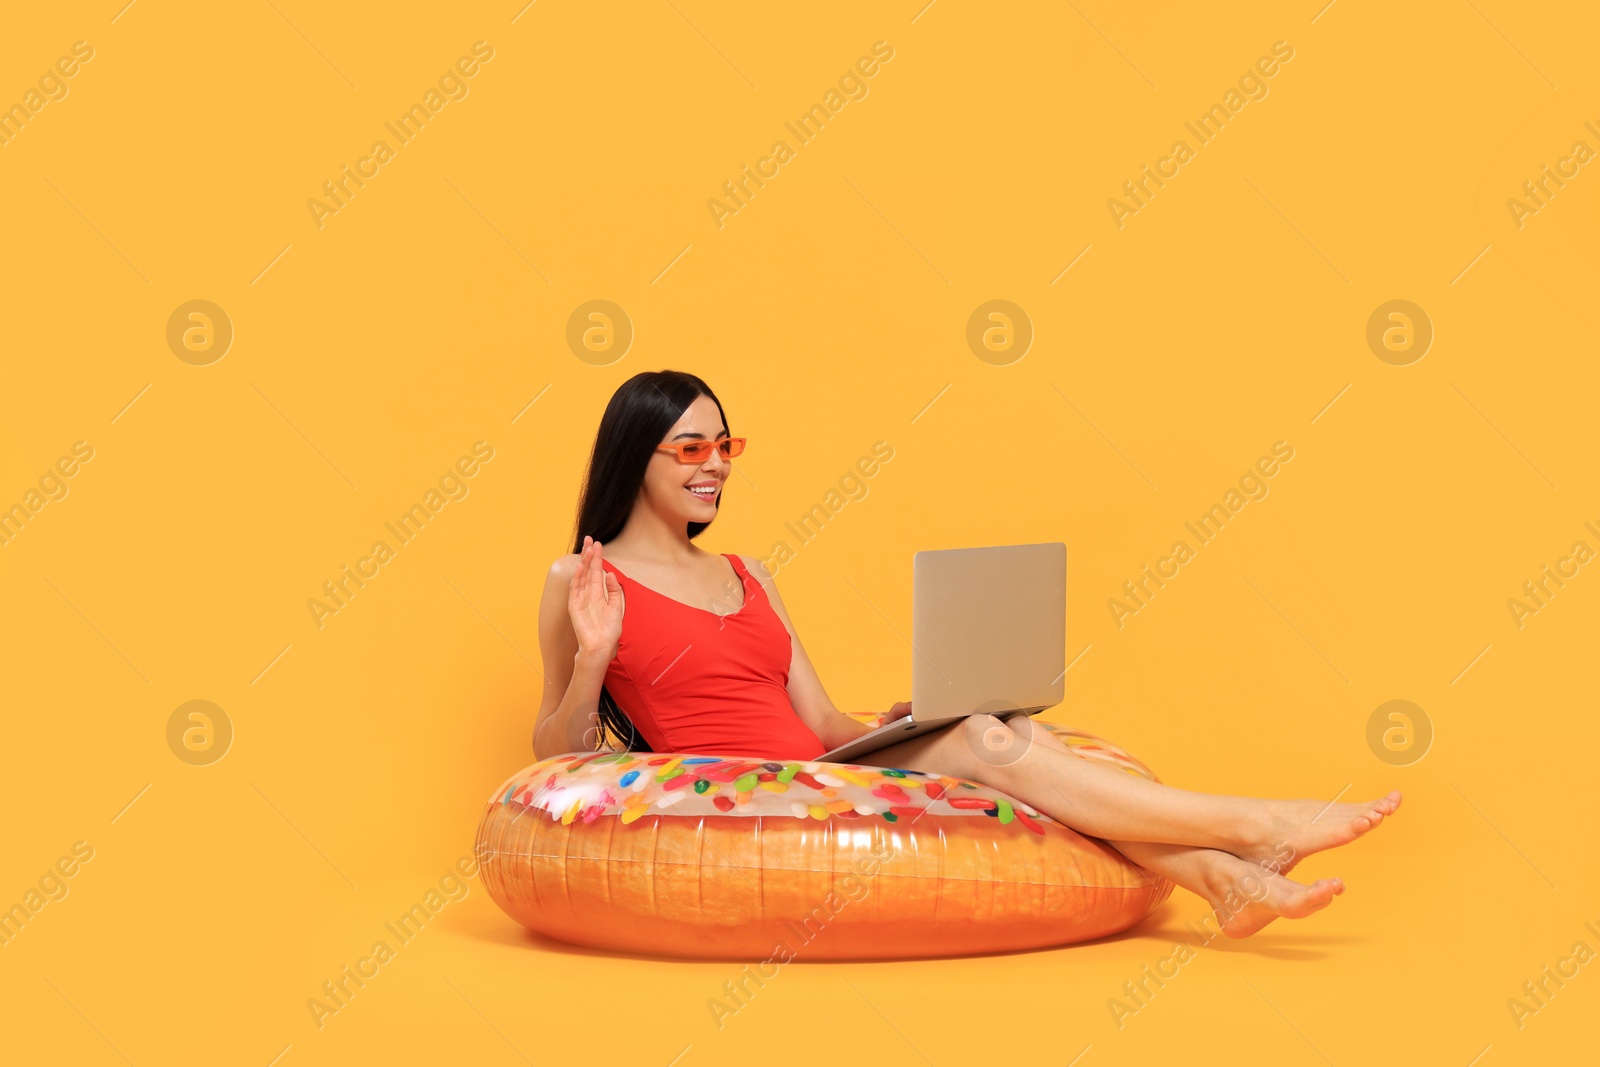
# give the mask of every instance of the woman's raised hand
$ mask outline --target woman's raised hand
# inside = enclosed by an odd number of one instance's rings
[[[586,534],[579,562],[570,584],[568,608],[581,655],[591,655],[608,661],[614,657],[621,637],[625,606],[622,591],[616,577],[602,566],[601,544]]]

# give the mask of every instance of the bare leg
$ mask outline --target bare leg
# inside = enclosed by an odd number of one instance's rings
[[[1247,862],[1225,851],[1159,843],[1114,841],[1110,843],[1141,868],[1152,871],[1199,895],[1211,905],[1221,933],[1233,938],[1247,937],[1278,917],[1301,918],[1320,910],[1345,889],[1341,879],[1321,879],[1308,886],[1286,878],[1267,867]]]
[[[1281,877],[1296,859],[1286,847],[1273,862],[1253,864],[1220,850],[1165,843],[1110,841],[1115,848],[1141,868],[1163,876],[1204,898],[1212,907],[1220,931],[1230,937],[1247,937],[1278,917],[1302,918],[1326,906],[1344,887],[1341,879],[1322,879],[1309,886]],[[1029,739],[1072,754],[1072,749],[1047,730],[1034,723]]]
[[[871,757],[875,765],[928,770],[983,782],[1007,791],[1087,835],[1103,838],[1136,864],[1196,893],[1210,903],[1222,934],[1237,938],[1251,935],[1278,917],[1301,918],[1323,908],[1345,889],[1340,879],[1323,879],[1307,886],[1281,876],[1301,857],[1286,841],[1260,837],[1271,848],[1235,846],[1246,852],[1271,852],[1271,858],[1245,859],[1227,850],[1158,841],[1118,839],[1088,813],[1118,801],[1114,783],[1124,780],[1155,787],[1135,794],[1135,802],[1158,809],[1168,794],[1177,795],[1179,804],[1237,801],[1223,812],[1230,816],[1244,807],[1274,803],[1244,798],[1224,798],[1172,789],[1078,756],[1046,730],[1021,716],[1005,722],[989,717],[974,717],[964,724],[881,750]],[[1021,779],[1026,785],[1028,774],[1004,776],[992,772],[1017,765],[1028,749],[1048,750],[1071,762],[1036,760],[1035,764],[1072,770],[1077,765],[1108,774],[1091,776],[1088,792],[1089,810],[1051,782],[1048,802],[1022,794],[1012,782]],[[1116,826],[1137,825],[1135,817],[1109,820]],[[1176,825],[1187,826],[1187,816],[1180,813]]]
[[[1248,937],[1278,917],[1303,918],[1328,906],[1338,894],[1344,893],[1344,879],[1324,877],[1308,886],[1282,877],[1297,859],[1286,848],[1270,864],[1252,864],[1231,853],[1188,845],[1167,845],[1153,841],[1109,841],[1114,848],[1143,869],[1152,870],[1210,903],[1220,930],[1229,937]],[[1040,729],[1034,722],[1028,739],[1069,753],[1073,750],[1047,729]]]
[[[920,769],[975,780],[1005,791],[1080,832],[1115,842],[1149,842],[1194,846],[1224,851],[1248,862],[1286,871],[1306,855],[1351,842],[1394,812],[1402,799],[1397,790],[1378,800],[1359,804],[1328,804],[1314,800],[1273,800],[1208,794],[1173,788],[1073,754],[1025,715],[1003,721],[993,716],[977,715],[941,730],[887,748],[869,757],[874,765]]]

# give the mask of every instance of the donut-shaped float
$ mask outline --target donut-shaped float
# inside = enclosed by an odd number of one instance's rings
[[[1008,951],[1066,944],[1121,932],[1144,918],[1172,892],[1172,883],[1133,864],[1103,840],[1084,836],[1001,791],[971,781],[908,769],[690,754],[599,751],[543,759],[510,777],[489,799],[476,836],[481,880],[492,899],[512,918],[542,936],[589,947],[660,956],[749,960],[922,958]],[[1077,754],[1159,781],[1144,764],[1103,738],[1042,722]]]

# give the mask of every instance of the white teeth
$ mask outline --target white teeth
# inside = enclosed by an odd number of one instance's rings
[[[700,488],[687,487],[691,492],[704,497],[709,497],[714,495],[716,491],[716,486],[710,486],[712,487]]]

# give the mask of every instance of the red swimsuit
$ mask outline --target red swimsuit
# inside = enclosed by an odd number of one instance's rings
[[[608,666],[604,685],[653,751],[806,760],[822,754],[827,748],[796,714],[786,692],[793,649],[790,635],[768,600],[759,580],[752,578],[737,555],[725,554],[745,588],[742,608],[725,616],[680,602],[633,581],[604,559],[603,566],[617,577],[625,596],[624,625],[616,656]]]

